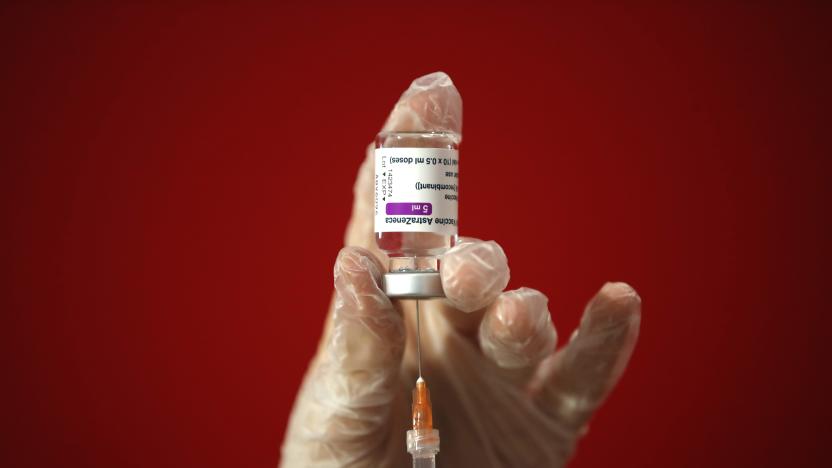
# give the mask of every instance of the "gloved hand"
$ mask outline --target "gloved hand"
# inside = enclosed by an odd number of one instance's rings
[[[503,292],[510,278],[506,255],[497,243],[465,239],[443,256],[441,276],[447,298],[420,302],[423,374],[433,395],[434,425],[440,431],[441,449],[437,459],[438,466],[475,467],[522,466],[564,466],[593,414],[620,377],[636,344],[640,320],[640,297],[625,283],[607,283],[588,304],[580,325],[566,346],[555,352],[557,338],[543,293],[527,288]],[[388,259],[375,246],[373,228],[373,152],[370,146],[355,185],[353,214],[346,233],[346,247],[339,252],[334,268],[335,292],[329,318],[318,350],[297,397],[282,450],[282,467],[348,466],[410,466],[411,461],[405,447],[405,431],[410,428],[410,396],[416,377],[414,300],[389,300],[378,287]],[[435,73],[416,79],[393,109],[384,129],[402,131],[449,130],[461,133],[462,100],[447,74]],[[466,155],[467,164],[475,164],[476,155]]]

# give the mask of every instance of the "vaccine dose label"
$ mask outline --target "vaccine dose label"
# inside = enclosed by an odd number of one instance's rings
[[[449,235],[457,234],[458,197],[458,150],[430,148],[377,148],[375,152],[375,232],[428,232]]]

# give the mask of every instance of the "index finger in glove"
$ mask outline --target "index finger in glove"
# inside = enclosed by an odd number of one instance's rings
[[[410,86],[401,96],[383,127],[383,131],[424,131],[447,132],[462,134],[462,101],[459,93],[448,75],[443,72],[435,72],[415,79]]]
[[[616,383],[625,369],[637,341],[641,315],[641,300],[635,290],[625,283],[607,283],[587,305],[579,327],[569,344],[541,363],[529,386],[530,393],[538,397],[538,403],[544,411],[551,412],[559,420],[577,429],[582,428]]]

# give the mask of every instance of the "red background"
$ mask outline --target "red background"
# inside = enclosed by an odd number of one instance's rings
[[[605,280],[627,280],[644,298],[643,332],[630,367],[580,446],[574,466],[818,466],[829,449],[829,285],[829,23],[829,7],[710,6],[561,8],[514,2],[503,8],[438,2],[391,8],[389,4],[350,6],[140,6],[119,6],[0,5],[2,131],[0,177],[2,281],[2,466],[274,466],[295,392],[318,338],[331,292],[331,267],[350,211],[352,181],[366,146],[411,78],[440,69],[450,73],[465,99],[465,139],[462,149],[461,232],[499,241],[509,254],[513,287],[532,286],[545,292],[562,338],[576,326],[584,303]]]

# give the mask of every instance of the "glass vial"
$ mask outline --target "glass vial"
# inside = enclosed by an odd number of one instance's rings
[[[390,257],[390,272],[417,271],[436,271],[438,267],[437,257],[457,243],[458,229],[458,169],[460,134],[446,132],[383,132],[378,134],[375,143],[375,232],[378,247]]]

